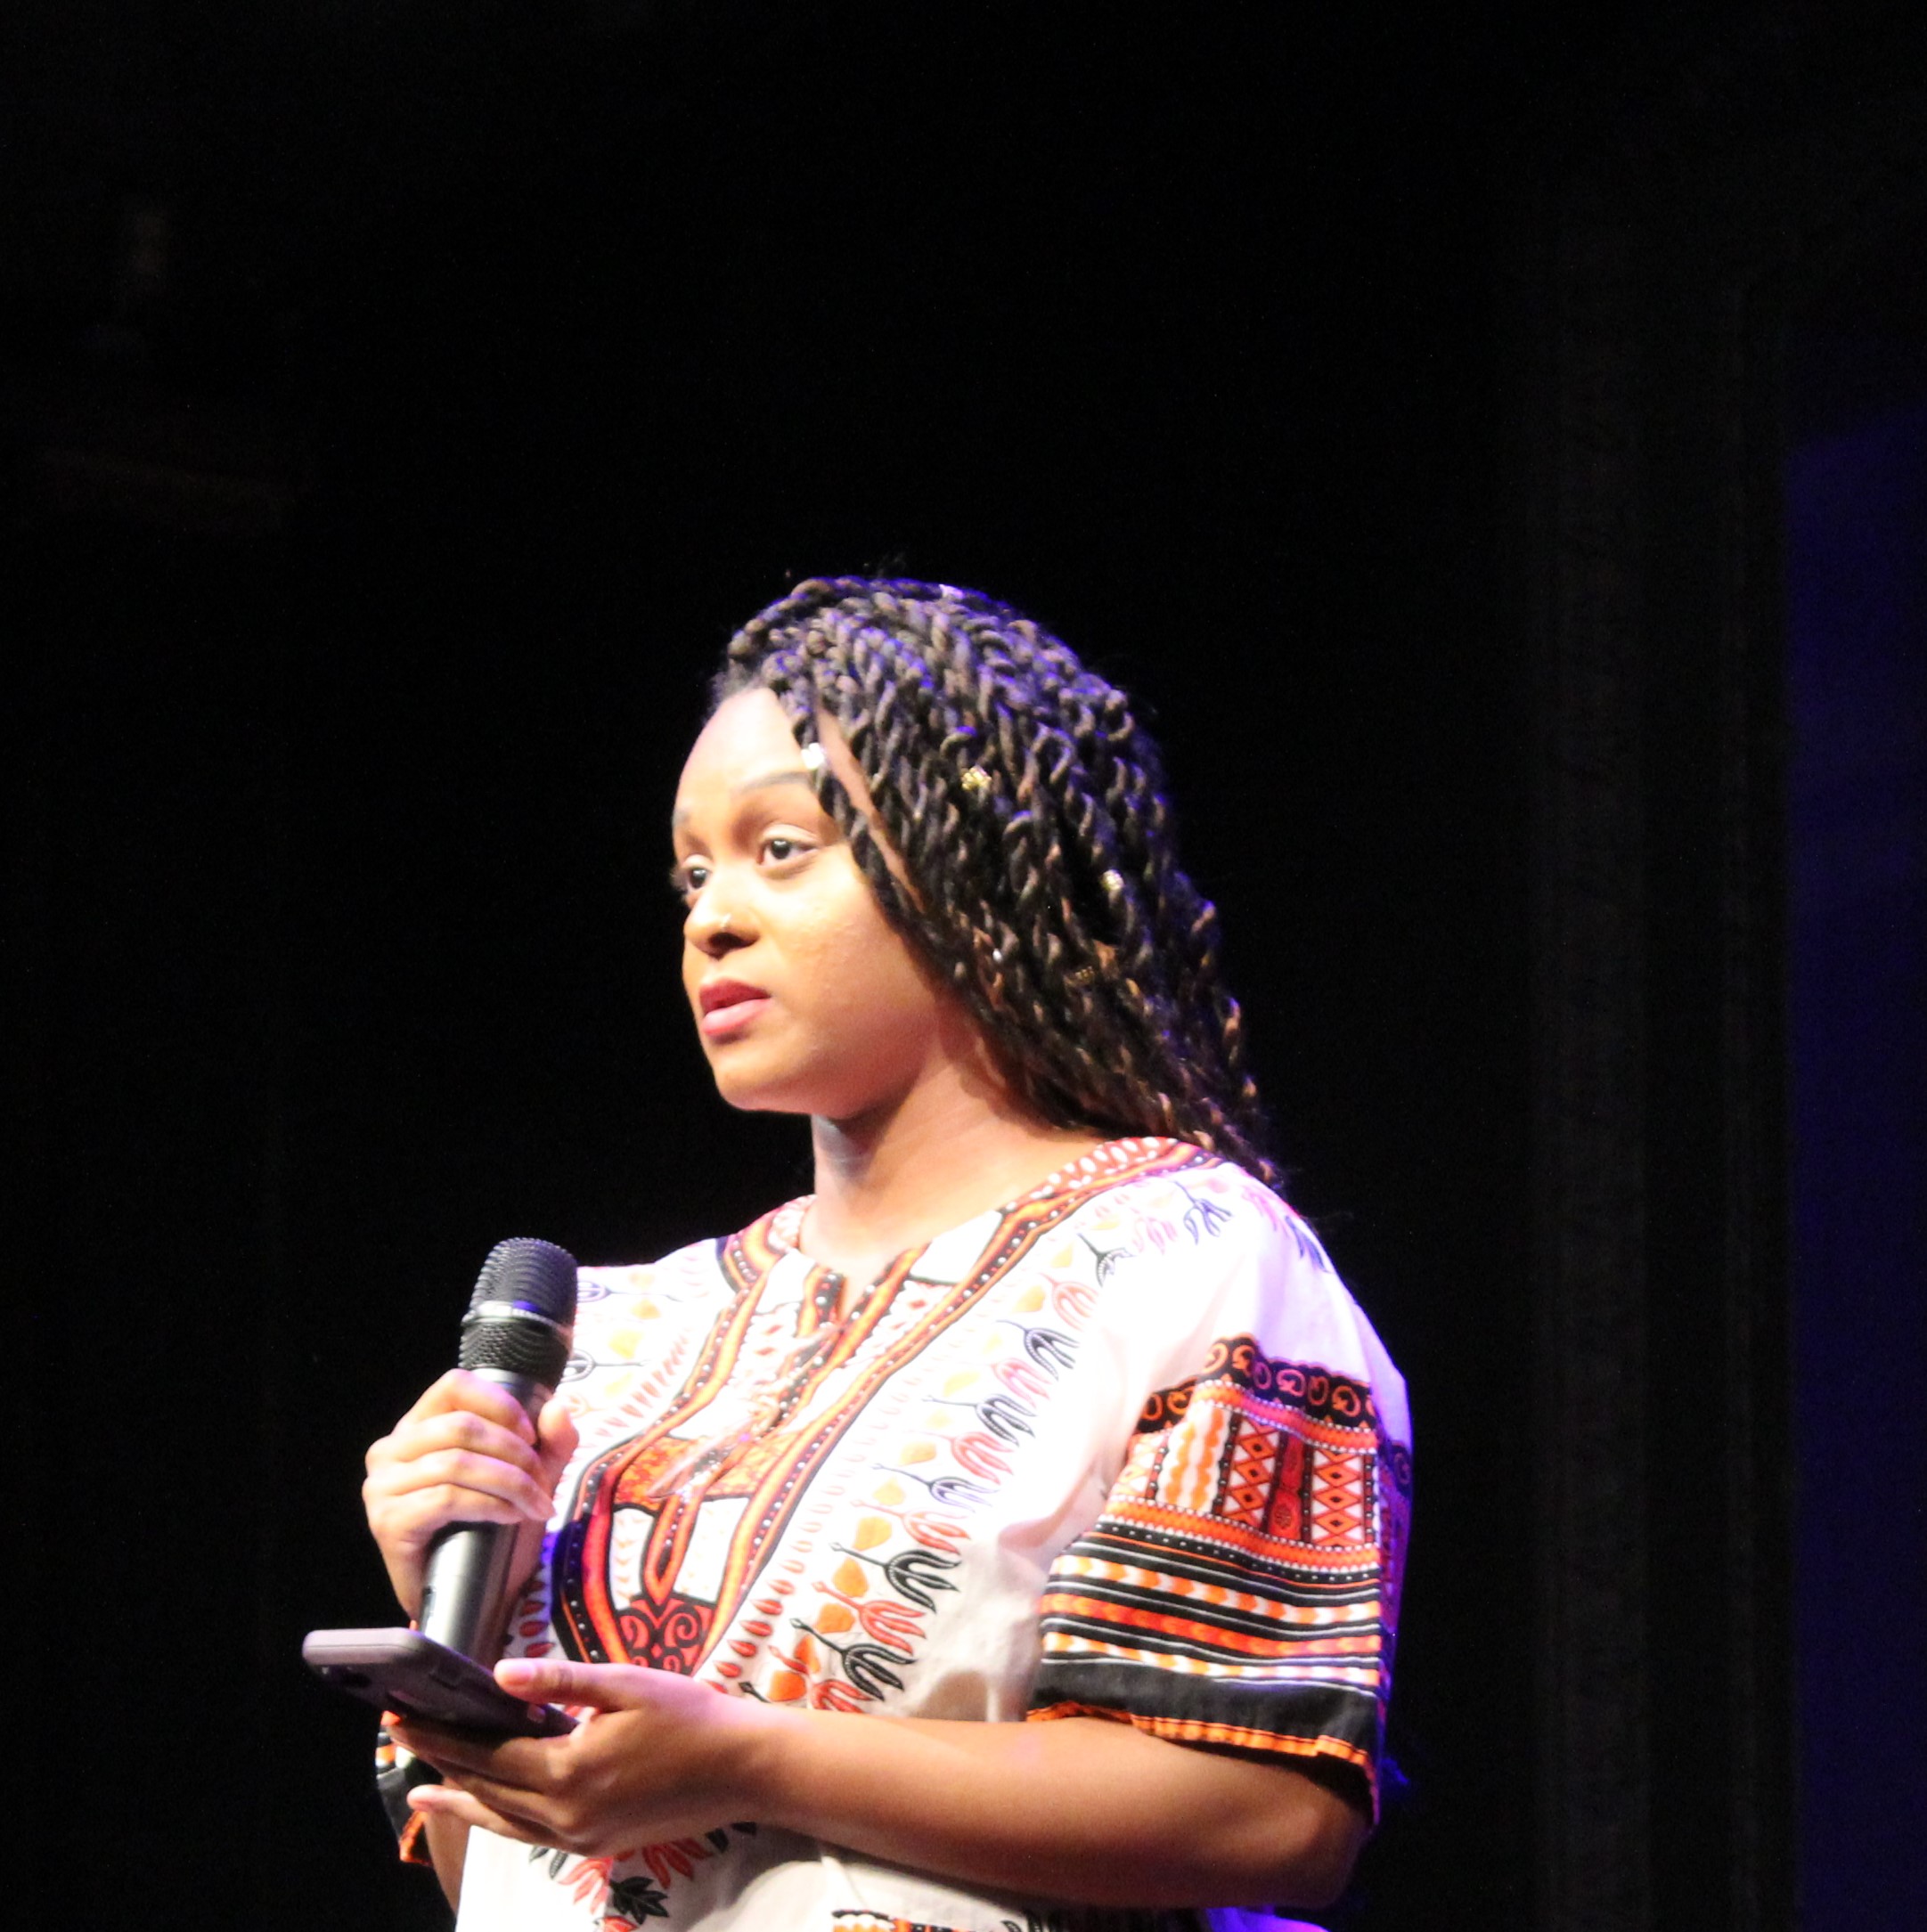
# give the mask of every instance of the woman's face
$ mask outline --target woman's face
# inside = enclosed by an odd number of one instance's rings
[[[939,987],[884,916],[840,833],[822,809],[780,705],[769,691],[751,689],[725,700],[699,734],[681,776],[673,822],[677,879],[687,906],[682,959],[684,984],[719,1091],[737,1107],[809,1113],[847,1123],[900,1103],[921,1080],[971,1048],[975,1036],[957,1001]],[[825,733],[830,766],[861,803],[865,793],[845,746]]]

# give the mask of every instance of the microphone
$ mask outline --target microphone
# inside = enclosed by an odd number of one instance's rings
[[[559,1382],[568,1357],[576,1302],[576,1261],[567,1251],[543,1240],[518,1237],[499,1243],[486,1257],[461,1325],[458,1365],[502,1387],[533,1419]],[[502,1648],[508,1610],[509,1571],[519,1530],[516,1524],[456,1522],[440,1531],[430,1546],[418,1626],[425,1636],[485,1666],[494,1664]]]

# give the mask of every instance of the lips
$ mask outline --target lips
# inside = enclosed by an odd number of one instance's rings
[[[747,1028],[759,1013],[770,1004],[768,993],[759,987],[727,979],[708,982],[698,989],[699,1028],[705,1038],[712,1039],[728,1037]]]

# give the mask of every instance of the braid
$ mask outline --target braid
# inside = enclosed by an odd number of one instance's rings
[[[1217,915],[1179,866],[1158,754],[1122,692],[1088,671],[1065,645],[1020,614],[974,591],[902,580],[811,580],[753,619],[731,640],[714,697],[762,686],[780,699],[801,745],[816,741],[820,716],[834,719],[871,795],[875,830],[824,764],[817,766],[816,787],[890,919],[935,966],[984,1028],[1021,1096],[1050,1122],[1187,1138],[1280,1186],[1257,1088],[1245,1066],[1240,1012],[1219,976]]]

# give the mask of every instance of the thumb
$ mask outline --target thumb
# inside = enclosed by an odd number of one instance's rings
[[[635,1666],[580,1663],[560,1659],[513,1658],[497,1663],[494,1674],[499,1683],[514,1696],[527,1702],[549,1702],[586,1707],[607,1711],[638,1708],[649,1702],[649,1681],[652,1673]]]
[[[567,1398],[556,1394],[544,1404],[536,1420],[536,1438],[540,1454],[544,1463],[559,1473],[574,1455],[578,1443],[578,1434],[571,1405]]]

